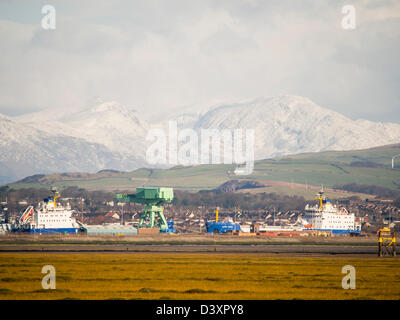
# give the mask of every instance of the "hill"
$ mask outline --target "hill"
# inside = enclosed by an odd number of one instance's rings
[[[189,167],[178,166],[168,169],[140,169],[129,172],[120,172],[108,170],[92,174],[86,173],[67,173],[31,176],[16,183],[8,184],[14,188],[33,187],[49,187],[53,185],[62,189],[69,186],[76,186],[92,190],[133,190],[139,186],[168,186],[183,190],[191,190],[214,189],[230,180],[247,179],[258,182],[266,187],[252,189],[252,192],[270,192],[274,191],[287,194],[295,194],[300,192],[304,195],[313,194],[316,189],[323,185],[327,188],[331,188],[336,185],[352,183],[374,185],[390,188],[396,190],[400,185],[400,169],[391,169],[391,157],[400,153],[400,144],[363,150],[353,151],[334,151],[303,154],[256,161],[253,173],[248,176],[240,177],[233,174],[235,165],[204,165]],[[331,195],[339,197],[346,195],[346,192],[341,191]],[[248,189],[241,189],[241,193]],[[369,164],[364,166],[363,162]]]

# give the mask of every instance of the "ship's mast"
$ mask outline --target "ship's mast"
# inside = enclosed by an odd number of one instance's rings
[[[51,190],[53,200],[54,208],[56,208],[56,202],[57,198],[61,197],[61,196],[57,190],[57,188],[56,187],[52,187]]]
[[[324,195],[323,185],[321,189],[316,195],[316,199],[319,200],[319,211],[322,211],[323,201],[327,200],[326,199],[326,198]]]

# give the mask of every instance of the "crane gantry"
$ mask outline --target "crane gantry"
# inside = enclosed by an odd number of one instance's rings
[[[138,225],[138,228],[152,228],[156,227],[163,232],[167,232],[170,228],[167,222],[163,213],[163,204],[167,203],[172,201],[174,197],[173,192],[173,188],[161,187],[142,187],[140,188],[136,188],[136,194],[116,194],[115,197],[116,200],[122,202],[132,202],[142,204],[144,205],[143,212]]]

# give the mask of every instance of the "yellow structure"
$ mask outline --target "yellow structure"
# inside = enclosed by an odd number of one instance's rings
[[[54,207],[56,208],[56,200],[60,197],[62,196],[58,195],[55,195],[53,198]]]
[[[378,256],[381,257],[385,255],[392,256],[396,256],[396,243],[395,232],[391,232],[391,230],[387,228],[383,228],[385,229],[380,229],[378,232],[378,248],[379,246]]]
[[[323,186],[321,190],[316,196],[316,200],[320,201],[319,202],[319,211],[322,211],[323,209],[323,205],[327,205],[331,203],[327,203],[326,196],[325,198],[324,193]]]

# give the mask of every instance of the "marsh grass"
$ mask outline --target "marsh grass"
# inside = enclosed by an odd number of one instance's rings
[[[238,299],[400,299],[400,259],[329,257],[276,257],[252,254],[168,254],[145,253],[141,254],[117,253],[79,253],[75,254],[51,253],[1,253],[0,258],[1,269],[0,278],[0,299],[227,299],[231,300]],[[48,263],[56,268],[56,290],[44,290],[41,286],[42,277],[41,268]],[[342,290],[341,282],[344,275],[340,271],[344,265],[353,265],[356,269],[356,290]]]

